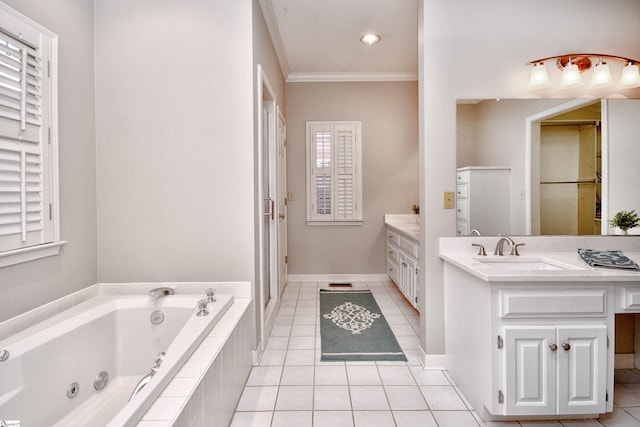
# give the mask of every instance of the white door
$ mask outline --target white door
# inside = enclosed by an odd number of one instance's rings
[[[286,162],[286,122],[279,108],[278,109],[277,132],[277,161],[276,165],[277,185],[277,195],[278,229],[277,233],[278,245],[277,251],[278,265],[278,275],[279,295],[281,295],[286,285],[288,272],[287,267],[288,262],[287,247],[287,223],[288,219],[287,206]]]
[[[273,172],[272,163],[272,140],[271,136],[273,116],[273,101],[265,101],[263,106],[262,153],[262,194],[263,198],[262,237],[262,265],[263,273],[262,301],[264,308],[268,305],[272,297],[272,282],[273,272],[272,268],[273,262],[272,258],[273,234],[273,229],[275,222],[275,200],[274,189],[272,185],[272,176]]]
[[[257,150],[258,154],[258,181],[259,197],[258,202],[260,207],[258,225],[259,231],[260,273],[259,288],[256,293],[256,302],[257,314],[260,324],[260,348],[263,349],[264,344],[274,324],[278,309],[279,300],[278,296],[277,231],[278,221],[276,217],[277,202],[276,155],[277,114],[275,94],[264,73],[262,67],[258,66],[258,128]]]
[[[605,412],[606,378],[606,334],[607,328],[604,324],[585,327],[558,327],[558,414],[593,414]]]
[[[551,326],[547,327],[502,327],[504,342],[502,358],[502,391],[504,398],[504,415],[539,415],[556,414],[556,355],[559,349],[554,349],[556,344],[556,328]]]

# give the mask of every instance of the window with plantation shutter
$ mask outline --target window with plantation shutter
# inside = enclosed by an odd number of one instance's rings
[[[52,75],[52,63],[56,40],[55,35],[17,12],[0,3],[0,267],[56,254],[60,246],[57,215],[57,173],[55,161],[57,154],[56,128],[52,119],[55,103],[53,97],[55,84]]]
[[[362,223],[362,193],[361,162],[361,122],[348,121],[326,122],[308,121],[307,126],[307,220],[308,224],[321,224],[325,223],[350,225]]]

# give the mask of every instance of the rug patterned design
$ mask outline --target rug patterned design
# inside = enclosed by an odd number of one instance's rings
[[[380,318],[381,314],[377,313],[373,313],[361,306],[348,302],[346,302],[336,307],[329,313],[323,315],[324,319],[329,319],[340,328],[350,331],[354,334],[358,334],[372,326],[375,320]]]

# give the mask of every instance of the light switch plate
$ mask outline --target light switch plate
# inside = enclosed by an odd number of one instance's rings
[[[454,204],[455,206],[454,199],[454,192],[444,192],[444,208],[447,209],[454,209]]]

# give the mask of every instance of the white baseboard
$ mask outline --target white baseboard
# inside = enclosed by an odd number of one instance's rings
[[[614,365],[614,369],[635,369],[635,355],[632,353],[628,354],[615,354]]]
[[[418,350],[420,353],[420,361],[424,369],[446,370],[446,354],[426,354],[421,346],[420,346]]]
[[[341,281],[351,281],[355,282],[360,281],[368,281],[375,282],[388,281],[390,280],[387,274],[288,274],[288,282],[318,282]]]
[[[429,369],[446,370],[446,355],[442,354],[440,355],[425,355],[424,362],[424,369]]]

